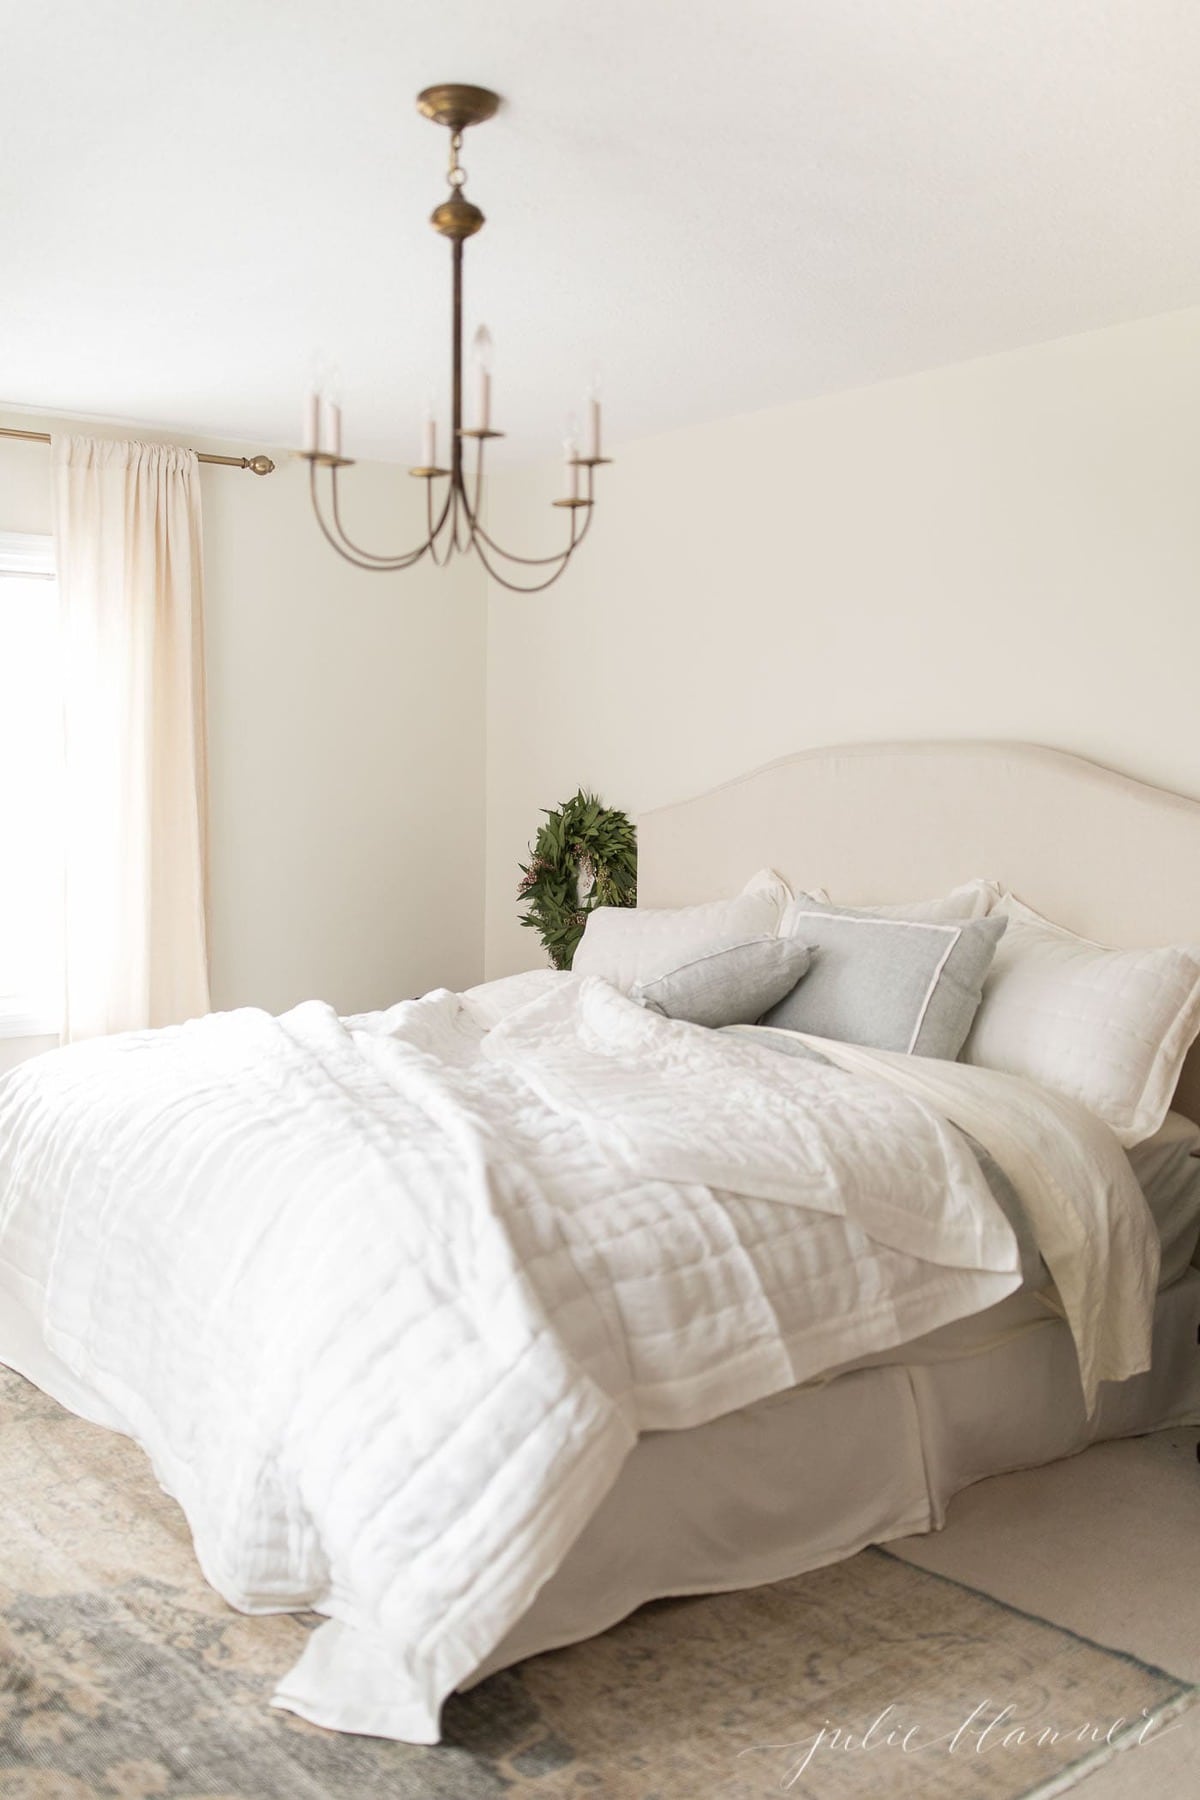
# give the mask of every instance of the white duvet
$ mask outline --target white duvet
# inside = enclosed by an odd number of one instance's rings
[[[945,1123],[958,1112],[1018,1187],[1080,1345],[1085,1390],[1147,1367],[1158,1246],[1145,1204],[1114,1138],[1080,1111],[1012,1078],[840,1049],[846,1068],[779,1056],[767,1043],[663,1020],[595,980],[541,974],[343,1021],[315,1002],[277,1019],[249,1010],[59,1052],[25,1065],[0,1086],[0,1353],[78,1406],[134,1435],[186,1512],[205,1575],[233,1606],[252,1612],[313,1606],[329,1616],[279,1687],[275,1702],[329,1727],[434,1743],[441,1703],[507,1633],[572,1546],[642,1430],[685,1428],[989,1306],[1020,1284],[1016,1240],[961,1136]]]

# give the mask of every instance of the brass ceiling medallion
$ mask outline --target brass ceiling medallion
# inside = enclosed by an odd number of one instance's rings
[[[433,209],[430,221],[438,233],[450,240],[452,257],[451,416],[449,467],[438,462],[436,421],[428,413],[423,423],[421,460],[408,473],[426,482],[426,537],[412,549],[394,554],[378,554],[353,543],[340,523],[338,472],[353,464],[341,454],[341,410],[332,397],[318,390],[309,397],[303,457],[310,463],[310,492],[317,521],[328,542],[347,560],[364,569],[393,571],[412,567],[426,556],[442,567],[455,555],[474,551],[494,580],[515,592],[537,592],[555,582],[586,534],[592,513],[594,470],[610,460],[600,453],[600,403],[594,385],[588,396],[584,455],[570,426],[564,446],[567,493],[552,504],[566,511],[569,534],[565,548],[549,556],[527,557],[502,549],[481,524],[484,450],[487,440],[504,435],[491,427],[491,340],[485,326],[477,329],[474,342],[477,389],[474,426],[463,426],[463,246],[485,225],[485,214],[462,194],[467,172],[459,160],[464,131],[493,117],[501,103],[499,95],[482,87],[448,83],[425,88],[416,101],[421,114],[450,131],[449,196]],[[465,469],[464,440],[474,440],[473,466],[469,479]],[[501,574],[497,561],[529,571],[525,579],[512,579],[515,569]],[[328,517],[321,498],[321,470],[328,470]],[[435,503],[434,483],[447,480],[445,496]]]
[[[465,84],[445,83],[426,88],[417,97],[418,110],[428,119],[459,133],[468,127],[485,122],[494,116],[500,105],[500,96],[488,89]]]

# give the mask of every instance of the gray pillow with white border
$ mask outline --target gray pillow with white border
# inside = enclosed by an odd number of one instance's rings
[[[1007,922],[1002,916],[959,921],[884,918],[862,911],[795,902],[789,911],[784,928],[815,952],[812,967],[803,982],[760,1018],[761,1024],[869,1047],[948,1060],[957,1059],[980,1003],[983,982]]]

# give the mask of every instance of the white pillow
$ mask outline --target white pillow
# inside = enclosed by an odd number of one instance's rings
[[[602,976],[627,993],[637,984],[654,980],[686,961],[760,937],[778,934],[782,913],[793,897],[785,881],[766,868],[753,877],[739,896],[727,900],[674,909],[598,907],[591,910],[572,964],[573,974]]]
[[[1186,1052],[1200,1031],[1200,948],[1188,946],[1123,951],[1100,946],[1048,921],[1006,893],[994,910],[1010,920],[984,985],[982,1002],[960,1057],[965,1062],[1025,1076],[1080,1102],[1105,1121],[1126,1148],[1141,1142],[1160,1129],[1174,1094]]]
[[[964,921],[988,916],[1002,895],[997,883],[981,878],[975,878],[956,887],[946,895],[932,900],[852,908],[856,912],[877,917],[939,923]],[[826,890],[818,889],[805,896],[823,904],[832,904]]]

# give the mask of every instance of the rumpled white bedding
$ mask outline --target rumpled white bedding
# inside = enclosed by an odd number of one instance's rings
[[[927,1104],[989,1149],[1021,1198],[1042,1255],[1055,1280],[1057,1293],[1049,1296],[1070,1324],[1078,1353],[1083,1390],[1090,1414],[1101,1381],[1123,1379],[1132,1361],[1143,1355],[1146,1308],[1152,1306],[1160,1271],[1161,1243],[1148,1206],[1130,1206],[1126,1191],[1134,1176],[1128,1160],[1111,1157],[1112,1132],[1100,1119],[1073,1102],[1005,1072],[979,1069],[979,1079],[963,1083],[959,1064],[757,1028],[771,1037],[798,1036],[843,1070],[882,1075]],[[1012,1130],[1013,1116],[1022,1117],[1022,1130]]]
[[[442,1702],[520,1618],[609,1489],[640,1430],[686,1428],[990,1305],[1020,1284],[1015,1238],[961,1136],[884,1064],[854,1071],[781,1057],[767,1047],[646,1013],[601,981],[543,974],[343,1021],[314,1002],[276,1020],[252,1009],[47,1055],[0,1083],[0,1307],[39,1295],[41,1337],[98,1409],[140,1441],[187,1514],[204,1574],[234,1606],[252,1612],[314,1606],[327,1615],[275,1702],[330,1727],[433,1743]],[[1066,1194],[1072,1222],[1042,1248],[1062,1290],[1082,1295],[1072,1314],[1090,1383],[1147,1367],[1158,1248],[1143,1198],[1111,1134],[1071,1127],[1069,1109],[1012,1080],[970,1127],[1015,1180],[1040,1230]],[[946,1098],[975,1092],[981,1071],[941,1064]]]

